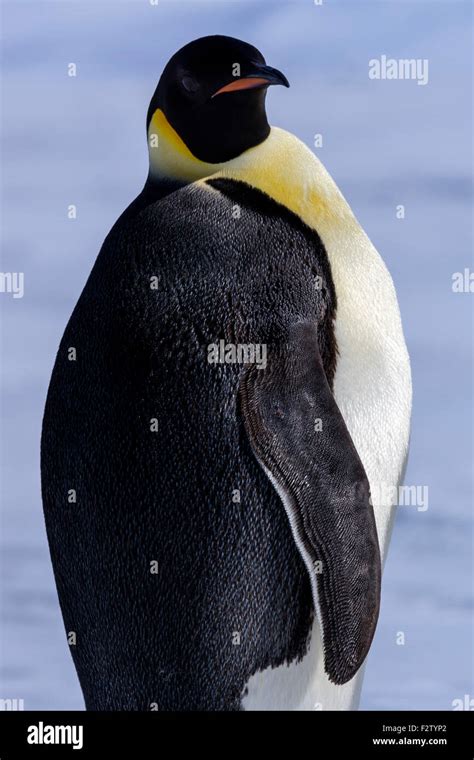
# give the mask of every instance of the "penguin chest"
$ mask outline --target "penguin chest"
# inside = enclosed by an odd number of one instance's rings
[[[409,359],[404,339],[397,299],[391,278],[380,257],[361,229],[354,238],[359,245],[352,246],[354,239],[341,241],[339,250],[347,253],[344,266],[334,250],[327,245],[338,301],[335,331],[338,348],[338,355],[333,392],[369,479],[382,559],[385,557],[393,516],[393,500],[386,495],[395,491],[402,477],[408,449],[411,405],[411,379]],[[353,246],[356,255],[349,255]]]

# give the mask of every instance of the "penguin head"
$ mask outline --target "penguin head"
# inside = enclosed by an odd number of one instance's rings
[[[210,36],[195,40],[178,51],[166,65],[148,109],[147,122],[148,135],[156,132],[159,142],[160,134],[166,129],[175,133],[174,148],[179,140],[196,161],[208,164],[221,164],[232,159],[265,140],[270,131],[265,108],[266,91],[270,85],[279,84],[290,87],[286,77],[279,71],[267,65],[262,55],[254,46],[233,38],[224,36]]]

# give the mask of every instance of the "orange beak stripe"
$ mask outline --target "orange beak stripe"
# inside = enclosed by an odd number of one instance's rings
[[[223,93],[251,89],[269,84],[269,80],[265,78],[253,77],[251,78],[247,78],[237,79],[217,90],[212,96],[213,97]]]

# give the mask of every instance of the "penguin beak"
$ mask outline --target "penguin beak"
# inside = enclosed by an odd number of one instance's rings
[[[279,70],[263,64],[255,63],[251,71],[241,78],[237,78],[219,89],[211,96],[213,98],[220,94],[259,88],[267,87],[271,85],[282,85],[286,87],[290,86],[286,77]]]

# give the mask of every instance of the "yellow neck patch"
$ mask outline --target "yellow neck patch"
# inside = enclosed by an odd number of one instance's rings
[[[157,109],[154,114],[151,121],[149,134],[155,134],[169,145],[172,149],[190,160],[198,161],[196,159],[178,134],[170,124],[161,109]]]
[[[202,161],[195,157],[169,122],[161,109],[157,109],[153,115],[149,126],[148,137],[150,167],[151,175],[157,178],[164,177],[189,182],[204,178],[213,174],[226,164],[210,164]]]

